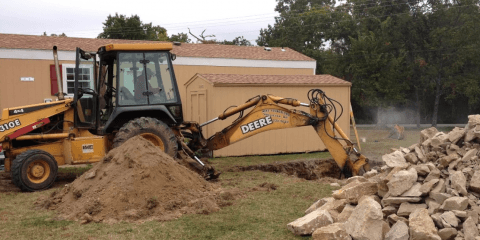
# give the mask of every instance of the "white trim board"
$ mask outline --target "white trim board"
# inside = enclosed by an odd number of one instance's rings
[[[175,65],[200,66],[210,66],[233,67],[254,67],[277,68],[293,68],[297,69],[301,68],[306,69],[312,69],[315,75],[316,61],[291,61],[269,60],[241,59],[217,58],[182,57],[177,56],[176,60],[172,63]],[[53,60],[53,52],[50,50],[18,49],[0,49],[0,59],[18,59],[41,60]],[[58,57],[60,61],[75,61],[75,51],[58,51]]]

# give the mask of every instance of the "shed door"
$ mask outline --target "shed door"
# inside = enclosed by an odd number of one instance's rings
[[[206,90],[197,90],[199,91],[194,91],[190,92],[190,104],[189,102],[191,116],[190,114],[190,116],[192,121],[198,122],[199,124],[203,123],[207,121],[207,99]],[[204,132],[206,129],[205,127]]]

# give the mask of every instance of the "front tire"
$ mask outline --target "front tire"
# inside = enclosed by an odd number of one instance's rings
[[[23,191],[38,191],[48,189],[54,183],[58,173],[58,166],[54,157],[50,154],[42,150],[32,149],[34,150],[28,150],[18,155],[12,163],[12,170],[11,172],[12,182]]]
[[[118,147],[129,139],[135,136],[140,135],[151,142],[156,146],[163,150],[164,152],[173,157],[176,157],[177,152],[178,148],[175,134],[173,132],[166,124],[162,122],[157,119],[148,117],[140,117],[132,120],[125,124],[120,128],[113,141],[113,148]]]

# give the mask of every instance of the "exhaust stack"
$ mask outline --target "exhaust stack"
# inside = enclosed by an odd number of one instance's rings
[[[58,98],[59,100],[63,100],[65,99],[64,97],[62,85],[62,81],[59,66],[59,64],[57,50],[57,46],[53,46],[53,52],[55,68],[57,78],[58,92]]]

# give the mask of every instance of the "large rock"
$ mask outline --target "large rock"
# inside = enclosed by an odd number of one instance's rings
[[[479,232],[477,227],[474,221],[470,216],[463,224],[463,231],[465,236],[465,240],[475,240],[476,237],[479,236]]]
[[[359,199],[364,196],[369,195],[373,195],[377,193],[378,187],[377,189],[377,184],[372,182],[366,181],[368,182],[362,182],[356,181],[348,184],[343,187],[332,194],[335,199],[345,199],[350,203],[357,204]]]
[[[425,129],[420,132],[420,141],[421,143],[430,138],[434,137],[438,132],[438,130],[434,127],[430,127],[432,128]]]
[[[440,170],[439,170],[436,168],[430,171],[430,172],[425,179],[424,182],[427,182],[435,179],[439,179],[440,177]]]
[[[465,196],[467,195],[466,186],[466,179],[464,175],[461,171],[455,171],[454,173],[449,176],[452,188],[462,195]]]
[[[417,156],[420,161],[425,162],[426,160],[425,154],[424,153],[420,147],[416,146],[415,149],[414,149]]]
[[[444,144],[449,140],[449,136],[448,135],[443,133],[444,132],[439,132],[441,133],[437,133],[431,140],[430,145],[434,148],[440,148],[442,144]]]
[[[431,190],[439,183],[439,179],[433,179],[429,181],[424,183],[420,188],[419,191],[420,192],[422,196],[428,195]]]
[[[347,232],[351,235],[353,239],[360,240],[381,240],[382,238],[383,215],[382,213],[380,204],[372,198],[365,198],[360,202],[354,210],[350,217],[345,223],[345,228]]]
[[[421,176],[425,176],[429,174],[430,172],[430,168],[425,164],[421,164],[419,165],[415,165],[411,167],[414,168],[415,168],[417,172],[417,175]]]
[[[296,235],[309,235],[313,233],[316,229],[334,223],[332,218],[327,210],[322,210],[318,209],[303,217],[296,220],[288,224],[287,223],[287,228],[291,231]]]
[[[344,208],[342,212],[340,213],[338,217],[337,222],[342,222],[340,223],[346,222],[351,215],[355,208],[353,205],[347,204]]]
[[[444,228],[438,231],[438,235],[440,236],[442,240],[452,240],[456,237],[457,233],[457,230],[454,228]]]
[[[456,228],[458,225],[459,220],[452,211],[447,211],[440,215],[440,216],[443,221],[442,224],[443,222],[444,227],[452,227]]]
[[[438,235],[437,230],[433,221],[428,214],[428,211],[425,209],[418,209],[410,215],[409,218],[409,233],[412,240],[442,240]]]
[[[422,193],[420,190],[422,186],[422,184],[418,182],[416,182],[412,187],[401,195],[403,197],[419,197],[423,194]]]
[[[408,223],[408,219],[407,219],[403,217],[401,217],[395,214],[392,214],[388,216],[387,219],[388,222],[393,225],[394,224],[399,221],[402,221],[406,223],[407,225]]]
[[[476,170],[478,171],[475,171],[470,181],[470,185],[469,189],[474,192],[479,193],[480,193],[480,170]]]
[[[333,197],[325,197],[327,198],[323,198],[317,201],[308,208],[305,212],[305,214],[308,214],[325,205],[327,206],[321,209],[327,210],[330,209],[330,208],[335,200]]]
[[[404,202],[419,202],[423,199],[420,197],[386,197],[388,198],[384,198],[381,200],[382,206],[388,206],[393,204],[396,205],[400,204]]]
[[[466,209],[468,205],[468,198],[466,197],[450,197],[444,201],[441,207],[441,209],[448,211],[451,210],[458,210],[462,211]]]
[[[312,239],[315,240],[350,240],[352,239],[348,233],[346,231],[343,223],[335,223],[327,226],[326,226],[316,229],[312,235]]]
[[[408,163],[407,163],[405,158],[402,152],[397,150],[397,151],[394,152],[389,154],[386,154],[382,156],[382,160],[384,161],[387,166],[392,168],[395,167],[406,168],[408,167]]]
[[[469,161],[473,158],[472,157],[476,156],[476,155],[478,151],[478,150],[474,148],[475,149],[470,149],[470,150],[466,152],[467,153],[463,156],[462,161]]]
[[[415,182],[416,182],[418,177],[415,168],[412,168],[407,171],[407,170],[400,171],[394,174],[392,178],[387,184],[389,190],[387,194],[388,194],[393,197],[398,196],[399,196],[405,192],[412,187]]]
[[[462,128],[455,127],[453,130],[448,133],[448,138],[450,142],[454,144],[459,140],[464,137],[466,130]]]
[[[397,221],[391,228],[389,232],[386,234],[385,239],[386,240],[408,240],[409,238],[409,228],[405,222],[401,221]]]
[[[397,212],[397,215],[400,216],[408,216],[417,209],[425,209],[427,208],[427,204],[413,204],[406,202],[401,204]]]

